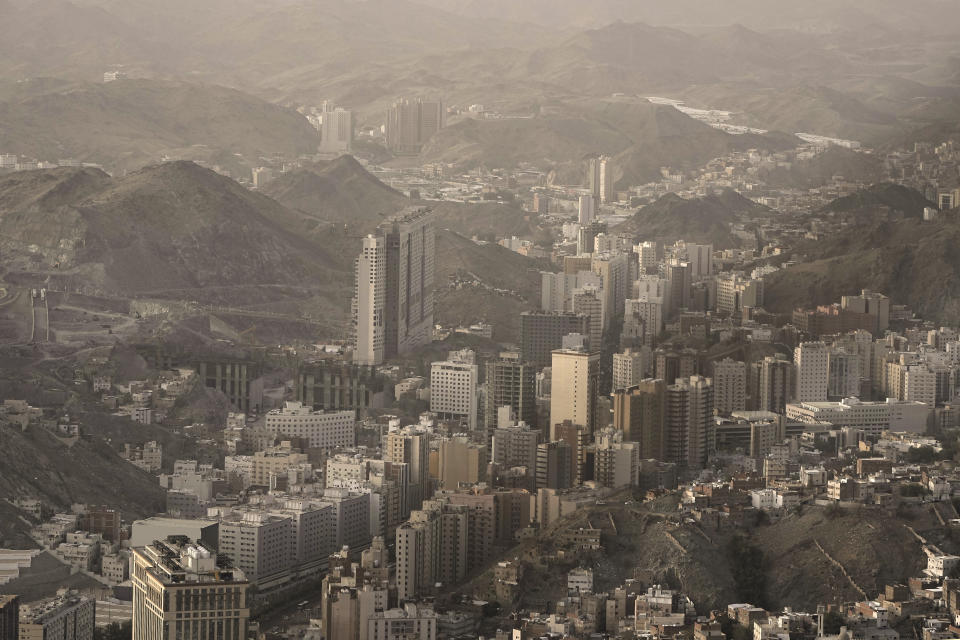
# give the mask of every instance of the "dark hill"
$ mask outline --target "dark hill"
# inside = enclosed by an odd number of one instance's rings
[[[936,207],[935,203],[931,202],[914,189],[893,183],[879,183],[850,195],[836,199],[822,208],[821,212],[833,212],[844,213],[872,211],[882,208],[902,215],[906,217],[921,218],[925,207]]]
[[[369,173],[351,156],[345,155],[325,165],[301,169],[280,175],[263,189],[263,193],[284,205],[314,219],[336,225],[348,225],[359,233],[369,232],[382,221],[384,215],[390,215],[407,204],[405,197],[399,192],[389,187]]]
[[[340,265],[323,246],[305,239],[302,232],[310,227],[301,216],[264,196],[249,191],[232,180],[186,161],[151,166],[121,179],[109,179],[103,174],[83,169],[15,173],[0,180],[0,232],[8,261],[28,258],[34,268],[49,269],[56,277],[73,279],[73,284],[116,295],[189,295],[185,292],[217,287],[297,285],[308,287],[339,271]]]
[[[667,194],[655,202],[639,210],[635,215],[614,229],[618,232],[629,233],[644,240],[671,242],[682,239],[687,241],[712,243],[716,249],[740,246],[740,240],[732,234],[731,225],[738,222],[748,222],[756,218],[768,216],[771,211],[730,190],[725,190],[721,194],[692,199],[684,199],[674,194]]]

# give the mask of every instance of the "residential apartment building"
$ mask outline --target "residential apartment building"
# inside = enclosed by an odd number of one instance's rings
[[[522,360],[519,352],[501,352],[499,359],[486,363],[486,378],[487,390],[485,398],[484,423],[488,433],[500,426],[497,422],[497,414],[500,407],[509,406],[514,419],[532,426],[537,426],[536,389],[536,367]]]
[[[430,382],[430,410],[443,419],[460,419],[471,432],[477,428],[479,393],[478,387],[479,379],[479,369],[473,357],[461,358],[451,354],[451,358],[446,361],[432,363]]]

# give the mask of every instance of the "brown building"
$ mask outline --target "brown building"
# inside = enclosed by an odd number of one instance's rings
[[[0,640],[17,640],[18,636],[19,606],[19,596],[15,595],[0,595]]]
[[[666,383],[661,379],[645,379],[635,386],[616,391],[613,395],[614,428],[624,433],[624,440],[640,443],[640,459],[654,459],[663,460],[665,456],[665,442],[664,427],[666,419]]]

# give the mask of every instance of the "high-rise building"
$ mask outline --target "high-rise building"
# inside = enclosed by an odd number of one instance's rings
[[[655,378],[665,380],[669,385],[679,378],[687,378],[700,372],[701,368],[699,355],[697,351],[692,349],[685,349],[677,351],[664,349],[659,349],[654,352],[655,362]]]
[[[638,349],[629,349],[613,355],[613,390],[623,389],[634,386],[647,377],[648,371],[652,368],[653,358],[651,350],[646,347]]]
[[[829,350],[824,342],[804,342],[794,349],[794,362],[796,374],[796,390],[794,395],[796,402],[817,402],[826,401],[828,396],[829,366]]]
[[[612,202],[614,199],[614,186],[613,163],[610,157],[601,155],[590,159],[588,163],[588,182],[590,190],[597,202],[604,203]]]
[[[402,602],[414,599],[438,583],[449,585],[457,584],[463,580],[468,570],[469,544],[469,507],[449,504],[442,498],[424,502],[422,509],[411,512],[410,519],[396,529],[396,580],[398,601]]]
[[[552,361],[552,351],[561,348],[563,336],[573,333],[589,334],[589,320],[587,316],[570,312],[558,313],[530,312],[523,312],[520,317],[520,334],[521,360],[539,369],[550,366]]]
[[[361,252],[356,260],[355,269],[355,285],[352,309],[355,335],[354,362],[360,365],[379,365],[384,361],[386,327],[385,323],[386,303],[386,256],[385,239],[368,235],[363,241]]]
[[[423,207],[408,207],[381,225],[376,236],[369,236],[363,240],[363,246],[356,262],[356,283],[352,308],[355,331],[354,360],[357,365],[376,365],[386,359],[407,353],[432,341],[434,305],[433,290],[435,250],[435,235],[431,209]]]
[[[745,278],[742,273],[732,272],[721,274],[717,279],[716,310],[721,313],[732,315],[740,313],[744,307],[762,307],[764,298],[764,284],[762,279]]]
[[[404,98],[394,102],[388,110],[386,125],[386,141],[389,149],[398,155],[415,155],[420,153],[425,143],[445,125],[445,113],[442,101],[417,98],[412,100]]]
[[[497,419],[498,409],[509,405],[516,420],[524,422],[532,427],[537,426],[536,389],[536,368],[522,360],[519,352],[501,352],[499,359],[490,361],[486,365],[486,376],[487,392],[485,398],[484,423],[488,433],[498,426]]]
[[[580,225],[577,234],[577,255],[585,257],[591,255],[594,250],[596,238],[600,235],[608,232],[608,225],[598,220],[594,220],[588,224]]]
[[[590,195],[580,195],[578,203],[578,224],[582,227],[589,225],[595,220],[595,203],[596,201],[593,195]]]
[[[438,461],[439,471],[439,481],[442,488],[450,490],[456,489],[461,485],[472,485],[482,481],[485,475],[489,457],[486,445],[471,442],[467,436],[459,435],[440,442]]]
[[[94,636],[96,600],[72,592],[65,595],[47,599],[20,606],[18,636],[19,640],[92,640]],[[140,640],[135,633],[133,638]]]
[[[479,397],[478,386],[478,366],[472,357],[467,362],[452,355],[447,361],[433,362],[431,366],[430,389],[430,410],[443,419],[462,419],[471,431],[477,428],[478,401]]]
[[[369,640],[367,621],[388,608],[389,582],[383,574],[383,567],[377,566],[367,556],[367,561],[360,564],[349,562],[349,550],[340,550],[329,557],[329,572],[323,579],[321,589],[321,627],[324,638],[343,638],[347,640]]]
[[[623,329],[621,333],[621,345],[642,346],[653,347],[663,327],[664,309],[663,298],[642,296],[640,298],[625,300]]]
[[[659,248],[657,243],[649,242],[644,242],[634,246],[634,251],[638,257],[638,267],[645,272],[649,270],[655,269],[659,261]]]
[[[18,640],[19,618],[19,609],[20,603],[19,596],[15,595],[0,595],[0,640]]]
[[[569,444],[563,440],[538,444],[537,449],[536,474],[536,488],[563,489],[572,487],[573,453]]]
[[[242,640],[246,638],[249,609],[247,594],[249,585],[242,571],[221,564],[216,553],[201,545],[195,544],[182,537],[172,537],[165,541],[156,541],[147,546],[133,549],[131,580],[133,584],[133,640],[162,640],[170,638],[197,640],[220,638],[227,640]]]
[[[594,463],[594,480],[601,486],[616,488],[627,486],[636,486],[639,481],[640,455],[640,447],[638,443],[625,441],[623,432],[612,428],[608,428],[598,434],[597,439]]]
[[[491,461],[504,468],[525,467],[529,476],[533,476],[536,470],[537,448],[540,437],[540,432],[521,422],[516,425],[499,427],[493,431]]]
[[[574,313],[589,316],[589,329],[588,333],[590,350],[595,351],[601,350],[605,324],[603,292],[597,287],[591,285],[574,291],[572,297],[572,307]]]
[[[432,210],[422,207],[408,207],[380,226],[386,241],[386,304],[385,325],[386,329],[385,358],[408,353],[431,342],[434,325],[434,292],[435,235]]]
[[[603,296],[604,328],[609,327],[615,316],[619,315],[630,292],[629,267],[626,254],[602,254],[593,256],[591,264],[592,271],[600,277],[602,282],[601,288]]]
[[[570,446],[571,458],[571,482],[573,486],[578,486],[589,480],[593,479],[593,466],[588,464],[588,450],[591,446],[593,441],[592,432],[582,425],[576,424],[569,420],[553,425],[554,433],[554,440],[565,442]]]
[[[788,360],[778,357],[765,357],[760,366],[759,387],[759,399],[758,410],[767,411],[783,414],[793,395],[794,383],[793,385],[794,369],[793,363]]]
[[[351,111],[336,107],[329,103],[324,103],[322,110],[321,138],[319,149],[320,153],[346,153],[350,151],[353,139],[353,115]]]
[[[599,392],[600,370],[600,354],[576,350],[557,350],[552,352],[552,385],[550,409],[550,418],[551,440],[554,439],[556,425],[568,420],[587,429],[591,434],[598,424],[597,407],[597,396]]]
[[[712,448],[714,416],[713,387],[711,379],[692,375],[689,379],[678,379],[675,384],[667,386],[666,437],[666,455],[667,461],[690,468],[702,468],[706,463]]]
[[[632,387],[615,391],[613,395],[614,428],[624,433],[624,440],[639,443],[641,459],[651,459],[666,460],[666,438],[664,430],[666,425],[666,384],[663,380],[645,379]]]
[[[695,281],[713,275],[713,244],[696,244],[683,242],[680,250],[686,261],[690,264],[691,270],[691,276]]]
[[[830,348],[828,352],[828,382],[827,395],[828,399],[842,399],[852,397],[859,397],[861,388],[860,383],[862,375],[861,358],[859,354],[849,352],[844,348],[835,346]]]
[[[665,316],[673,318],[681,309],[687,309],[691,294],[691,270],[688,262],[673,261],[663,266],[667,282],[667,294],[665,298]]]
[[[408,427],[402,430],[392,431],[386,434],[383,444],[383,460],[390,462],[408,465],[409,473],[409,494],[407,502],[409,510],[418,509],[423,501],[432,495],[429,464],[429,434]]]
[[[713,376],[715,407],[719,413],[727,415],[735,411],[741,411],[745,409],[746,395],[746,366],[744,362],[735,361],[729,357],[713,363]]]

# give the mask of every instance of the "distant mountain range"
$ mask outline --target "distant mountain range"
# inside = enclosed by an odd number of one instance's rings
[[[219,165],[239,176],[249,177],[250,167],[261,165],[261,157],[281,153],[288,157],[316,153],[320,137],[306,119],[295,111],[277,106],[236,90],[218,86],[151,80],[127,80],[103,84],[75,83],[52,80],[40,80],[0,85],[0,150],[54,162],[66,159],[100,164],[111,171],[133,170],[159,161],[164,157],[195,159]]]
[[[670,106],[652,104],[646,100],[622,98],[571,102],[544,108],[535,117],[495,120],[465,120],[443,129],[431,139],[421,155],[425,161],[450,163],[464,169],[482,166],[489,169],[514,166],[524,163],[556,168],[560,181],[576,184],[584,179],[584,157],[598,153],[615,156],[615,178],[621,187],[659,180],[661,167],[692,169],[714,158],[732,151],[759,148],[778,150],[795,146],[800,140],[784,135],[731,135],[695,120]]]

